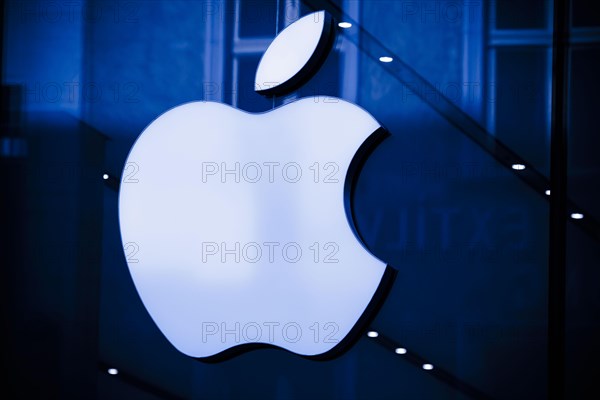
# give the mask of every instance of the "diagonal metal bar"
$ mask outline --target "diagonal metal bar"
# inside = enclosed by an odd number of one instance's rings
[[[475,387],[460,379],[441,367],[434,365],[432,369],[425,372],[438,380],[469,397],[478,400],[493,400],[491,397]],[[374,342],[388,350],[391,354],[395,354],[396,349],[400,348],[404,348],[406,352],[397,356],[403,360],[420,369],[425,365],[429,363],[425,358],[409,349],[402,347],[399,343],[388,337],[379,333],[377,337],[371,338]]]
[[[414,92],[418,96],[448,122],[476,143],[484,150],[529,186],[548,202],[550,197],[545,194],[550,188],[550,182],[548,178],[538,171],[522,157],[490,133],[476,121],[448,98],[438,89],[384,45],[356,21],[351,18],[336,4],[329,0],[302,0],[312,10],[325,10],[332,14],[336,21],[345,21],[350,22],[360,31],[360,35],[349,35],[343,36],[358,47],[370,58],[378,62],[380,55],[388,55],[393,58],[394,62],[378,64],[393,77],[408,88],[415,87],[423,88]],[[573,212],[582,213],[586,218],[571,221],[600,243],[600,222],[593,218],[590,213],[580,207],[571,200],[567,199],[567,211],[564,215],[565,220]],[[512,164],[522,164],[528,167],[523,170],[512,170]]]
[[[184,400],[184,398],[180,396],[170,392],[155,384],[142,379],[135,375],[118,368],[118,373],[115,375],[111,375],[112,378],[117,379],[141,391],[155,396],[162,399],[173,400]],[[108,369],[114,368],[115,365],[103,361],[99,361],[98,366],[98,370],[102,373],[107,374]]]

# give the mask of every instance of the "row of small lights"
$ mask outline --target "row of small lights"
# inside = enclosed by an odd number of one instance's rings
[[[512,169],[519,171],[525,170],[526,166],[524,164],[516,163],[512,165]],[[385,63],[389,63],[393,61],[393,58],[388,56],[380,56],[378,61]],[[352,27],[352,24],[349,22],[342,22],[338,23],[339,28],[347,29]],[[571,213],[571,218],[576,220],[583,219],[584,215],[581,213]],[[551,191],[546,189],[545,194],[549,196]]]
[[[395,353],[401,355],[406,354],[407,352],[406,348],[400,347],[399,347],[395,349]],[[108,374],[113,376],[118,374],[119,372],[117,368],[108,368],[107,371]],[[379,336],[378,332],[374,331],[368,331],[367,336],[371,338],[375,338]],[[421,366],[425,370],[432,370],[434,369],[433,365],[429,363],[426,363]]]
[[[526,168],[525,165],[521,164],[512,164],[512,169],[520,171],[520,170],[524,170]],[[579,220],[584,218],[584,215],[581,213],[571,213],[571,218],[574,219]],[[107,180],[109,179],[109,175],[105,173],[104,175],[103,173],[103,180]],[[545,195],[550,196],[550,191],[549,189],[545,191]]]
[[[348,22],[339,22],[338,25],[340,28],[347,29],[351,28],[353,26],[352,23]],[[393,61],[393,58],[388,56],[381,56],[380,58],[379,56],[379,61],[385,63],[389,63]]]
[[[519,171],[525,170],[526,166],[524,164],[516,163],[512,165],[512,169]],[[378,61],[385,63],[389,63],[393,61],[393,58],[388,56],[381,56]],[[347,29],[352,27],[352,24],[349,22],[342,22],[338,23],[339,28]],[[584,218],[584,215],[581,213],[571,213],[571,218],[574,219],[579,220]],[[546,195],[550,196],[550,191],[549,189],[545,191]]]
[[[402,347],[399,347],[394,350],[396,354],[403,355],[407,353],[407,349]],[[428,363],[424,363],[423,365],[422,363],[422,369],[427,370],[433,370],[434,368],[433,364]],[[367,336],[371,338],[375,338],[379,336],[379,333],[376,331],[369,331],[368,333],[367,331]]]
[[[521,171],[526,169],[526,167],[524,164],[516,163],[512,164],[511,168],[517,171]],[[584,216],[582,213],[578,213],[574,212],[576,213],[571,213],[570,216],[572,219],[579,220],[584,218]],[[548,190],[545,190],[545,195],[550,196],[551,192],[550,189],[546,189]]]

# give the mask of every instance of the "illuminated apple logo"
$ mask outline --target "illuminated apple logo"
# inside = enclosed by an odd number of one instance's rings
[[[154,120],[137,139],[128,156],[119,195],[120,228],[129,270],[144,305],[160,330],[177,349],[189,356],[209,361],[259,346],[275,346],[306,357],[323,358],[339,354],[362,333],[395,277],[393,270],[366,250],[354,228],[350,206],[353,182],[366,155],[386,135],[379,123],[362,108],[342,100],[323,102],[324,98],[314,97],[297,100],[267,113],[251,114],[220,103],[194,102],[175,107]],[[332,43],[333,24],[324,11],[305,16],[281,32],[266,51],[256,72],[257,90],[267,94],[280,94],[299,86],[319,65]]]

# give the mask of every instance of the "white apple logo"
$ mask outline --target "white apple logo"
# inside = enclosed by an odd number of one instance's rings
[[[384,131],[376,120],[361,108],[345,101],[323,102],[323,97],[301,99],[266,113],[252,114],[215,102],[192,102],[171,109],[152,122],[137,139],[129,154],[119,194],[119,212],[121,233],[129,269],[141,299],[159,329],[178,350],[189,356],[209,360],[261,345],[276,346],[307,357],[327,357],[346,347],[362,330],[393,279],[393,270],[369,253],[354,232],[349,204],[352,179],[365,153],[377,143]],[[301,19],[284,30],[273,43],[277,43],[308,20],[312,21],[320,39],[327,26],[324,13],[320,12]],[[312,58],[320,40],[313,40],[312,49],[304,57]],[[290,64],[290,76],[297,76],[298,67]]]

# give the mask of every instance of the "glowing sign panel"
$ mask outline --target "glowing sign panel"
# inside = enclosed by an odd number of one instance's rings
[[[188,356],[203,358],[218,356],[253,345],[273,345],[304,356],[320,356],[342,348],[363,324],[375,302],[374,297],[385,286],[390,274],[389,268],[365,249],[353,231],[347,202],[353,173],[366,144],[383,131],[378,122],[360,107],[339,99],[305,98],[263,114],[247,113],[219,103],[195,102],[182,105],[170,110],[151,123],[139,137],[129,153],[119,196],[120,227],[129,269],[143,303],[162,332],[175,347]]]

